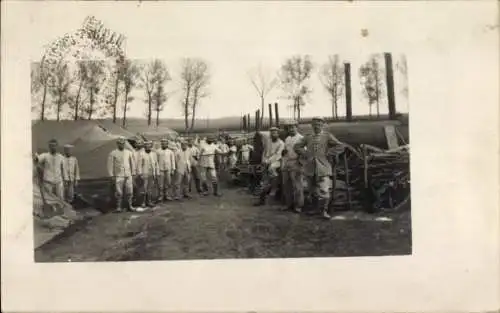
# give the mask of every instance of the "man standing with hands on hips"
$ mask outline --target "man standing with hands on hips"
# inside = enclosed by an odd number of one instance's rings
[[[302,138],[294,147],[296,153],[305,159],[304,171],[308,181],[308,187],[311,195],[315,196],[317,200],[317,207],[310,213],[320,213],[324,218],[329,219],[331,218],[329,209],[330,189],[332,185],[332,179],[333,175],[332,166],[328,158],[328,151],[333,146],[339,145],[346,146],[330,133],[323,130],[324,122],[323,118],[315,117],[312,121],[313,134]]]

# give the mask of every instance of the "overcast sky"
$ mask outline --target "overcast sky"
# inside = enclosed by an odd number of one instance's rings
[[[398,11],[397,3],[375,5],[370,10],[352,5],[338,6],[324,2],[308,4],[297,2],[280,3],[220,2],[155,3],[151,2],[120,4],[112,3],[48,3],[30,5],[37,14],[32,14],[30,20],[37,25],[29,38],[37,39],[30,42],[32,61],[40,60],[45,45],[68,32],[78,29],[87,15],[93,15],[104,22],[107,27],[126,36],[125,48],[127,56],[134,59],[147,59],[158,58],[164,60],[169,68],[174,81],[167,85],[167,89],[177,90],[181,57],[201,57],[209,63],[212,76],[210,87],[210,97],[204,99],[199,110],[199,117],[239,116],[245,113],[252,113],[261,105],[246,73],[260,63],[271,71],[276,71],[287,57],[297,54],[310,54],[317,69],[332,54],[339,54],[343,60],[352,63],[353,114],[368,114],[368,104],[362,95],[357,71],[360,65],[373,53],[392,52],[395,64],[406,55],[404,40],[406,35],[418,37],[418,30],[407,23],[420,17],[418,6],[414,12]],[[318,80],[318,72],[314,71],[310,81],[313,90],[302,116],[331,115],[331,101]],[[407,112],[411,99],[411,91],[408,100],[401,92],[407,80],[396,71],[395,76],[397,111]],[[181,118],[180,93],[169,100],[161,117]],[[399,33],[392,31],[391,36],[386,36],[387,22],[377,13],[377,9],[392,10],[398,14],[391,24],[402,29]],[[144,116],[145,105],[143,91],[134,91],[135,100],[127,116]],[[286,100],[279,99],[281,116],[289,116],[292,112]],[[268,96],[266,102],[275,102],[283,94],[279,88]],[[410,57],[408,63],[409,81],[411,85],[412,66]],[[381,106],[381,113],[388,112],[385,97]],[[368,29],[368,37],[362,37],[361,33],[364,28]],[[345,110],[343,101],[338,112],[343,115]],[[357,23],[352,22],[353,12],[358,17]],[[407,22],[406,26],[397,22]]]

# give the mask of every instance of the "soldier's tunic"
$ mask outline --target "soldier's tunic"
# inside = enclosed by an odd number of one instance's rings
[[[163,199],[170,198],[174,187],[172,183],[172,177],[176,168],[175,155],[174,151],[168,148],[157,150],[158,159],[158,163],[159,177],[158,176],[160,193]]]
[[[190,164],[191,155],[191,151],[188,149],[184,150],[180,149],[175,156],[176,161],[175,184],[175,197],[178,198],[184,195],[188,195],[188,189],[190,181],[191,163]]]
[[[207,183],[207,179],[210,179],[213,183],[217,182],[217,176],[215,168],[215,156],[217,153],[221,153],[220,149],[216,145],[212,143],[213,144],[206,144],[201,147],[200,152],[200,159],[199,163],[200,169],[200,178],[203,183]]]
[[[50,153],[42,153],[38,158],[38,165],[41,172],[41,176],[43,187],[48,192],[55,194],[59,199],[64,199],[63,167],[64,161],[64,157],[59,153],[52,154]]]
[[[299,157],[294,149],[295,145],[303,139],[303,135],[297,133],[293,136],[288,136],[285,140],[285,146],[286,154],[283,159],[283,178],[285,198],[287,206],[294,206],[297,208],[302,208],[304,204],[303,187],[303,170],[299,161]]]
[[[197,146],[193,145],[192,147],[188,148],[190,150],[191,156],[190,162],[191,168],[191,174],[192,178],[194,181],[196,185],[197,190],[200,191],[200,177],[199,164],[200,150]]]
[[[228,159],[229,147],[228,145],[224,143],[220,143],[219,146],[220,154],[218,155],[220,160],[221,167],[225,169],[228,164]]]
[[[120,150],[115,148],[109,155],[107,165],[109,176],[113,179],[115,190],[115,195],[117,203],[117,209],[121,209],[121,204],[125,195],[128,202],[128,206],[132,206],[133,187],[133,183],[132,181],[133,177],[136,173],[136,165],[133,152],[126,149]]]
[[[277,171],[281,166],[282,153],[285,147],[284,143],[280,138],[275,141],[270,140],[268,147],[265,150],[263,156],[263,162],[268,163],[268,175],[271,177],[277,177],[278,175]]]
[[[74,199],[75,185],[80,179],[80,177],[78,161],[75,156],[64,156],[63,167],[63,175],[66,201],[71,203]]]
[[[142,192],[144,197],[143,200],[143,204],[147,204],[144,202],[151,202],[152,200],[155,188],[155,181],[158,176],[159,171],[158,166],[158,162],[156,153],[152,151],[148,152],[144,151],[141,156],[141,163],[138,169],[138,174],[143,180],[143,188]]]
[[[316,195],[318,199],[328,201],[330,196],[330,190],[332,182],[331,178],[333,174],[331,164],[328,159],[328,152],[329,148],[340,143],[332,134],[323,131],[318,134],[313,134],[305,137],[295,145],[295,151],[305,156],[304,172],[308,180],[308,185],[312,194]]]
[[[253,149],[252,145],[248,144],[244,144],[240,149],[241,153],[242,163],[244,164],[248,164],[249,162],[250,157],[250,153]]]
[[[230,168],[234,168],[236,166],[237,160],[237,147],[234,145],[232,145],[229,149],[229,164]]]

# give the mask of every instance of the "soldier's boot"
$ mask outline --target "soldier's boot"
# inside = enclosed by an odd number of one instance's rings
[[[123,212],[122,206],[121,199],[118,199],[116,202],[116,207],[114,211],[114,212],[118,213]]]
[[[219,187],[217,182],[213,182],[212,185],[213,191],[213,195],[219,197],[223,196],[222,195],[222,194],[219,193],[218,187]]]
[[[204,196],[208,196],[209,192],[208,185],[206,182],[203,182],[201,186],[201,189],[202,193],[200,193]]]
[[[329,199],[321,199],[319,202],[319,208],[321,211],[322,217],[326,219],[331,219],[332,217],[330,214],[330,203]]]
[[[200,194],[204,191],[202,191],[200,179],[196,178],[195,179],[195,186],[198,193]]]
[[[269,186],[265,186],[261,191],[260,195],[259,193],[259,197],[257,201],[257,202],[254,203],[254,206],[262,206],[266,204],[267,196],[271,190],[271,187]]]

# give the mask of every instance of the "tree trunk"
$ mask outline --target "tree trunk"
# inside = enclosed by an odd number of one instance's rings
[[[372,104],[369,104],[369,116],[371,119],[372,115]]]
[[[298,97],[297,100],[297,121],[300,122],[301,118],[301,112],[300,101],[300,97]]]
[[[43,98],[42,96],[41,109],[40,120],[42,120],[42,122],[45,118],[45,108],[46,96],[48,87],[46,82],[44,85]]]
[[[57,105],[56,103],[57,107],[56,109],[57,111],[57,121],[60,121],[61,104],[61,93],[58,98]]]
[[[152,100],[151,93],[148,92],[148,105],[147,120],[148,126],[151,126],[152,118]]]
[[[81,91],[83,84],[83,80],[82,80],[79,85],[79,90],[78,88],[77,96],[75,102],[75,106],[74,119],[75,121],[78,120],[79,110],[79,103],[80,99]]]
[[[94,91],[92,87],[90,90],[90,100],[88,120],[91,120],[92,118],[94,103]]]
[[[186,132],[189,128],[189,105],[190,87],[191,87],[189,83],[188,84],[186,92],[186,95],[184,103],[184,111],[185,127]]]
[[[125,92],[124,108],[122,124],[122,125],[125,129],[126,123],[126,117],[128,101],[128,91]]]
[[[117,115],[117,101],[118,95],[119,79],[118,72],[116,75],[115,87],[114,92],[113,109],[113,123],[116,123]]]
[[[156,111],[156,125],[157,129],[159,125],[159,117],[160,111],[158,108]]]
[[[195,100],[192,107],[191,125],[190,129],[192,133],[193,129],[194,131],[195,119],[196,107],[197,103],[196,98]]]

